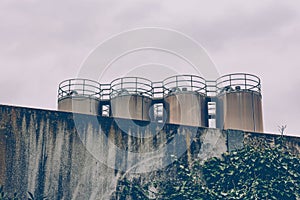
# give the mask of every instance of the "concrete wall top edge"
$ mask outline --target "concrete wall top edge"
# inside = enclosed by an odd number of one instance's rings
[[[0,110],[11,109],[19,110],[25,112],[38,112],[51,114],[60,115],[65,118],[71,118],[72,116],[73,115],[85,117],[95,117],[95,115],[91,115],[79,113],[74,113],[66,111],[60,111],[47,109],[37,108],[27,107],[23,106],[7,105],[0,104]],[[224,129],[224,131],[229,130],[234,130],[244,132],[247,134],[262,135],[278,137],[280,136],[280,134],[263,132],[265,133],[255,132],[246,131],[235,129]],[[115,119],[124,121],[133,121],[139,123],[137,124],[145,125],[149,124],[149,121],[137,120],[128,119],[122,118],[115,118]],[[206,129],[214,129],[216,128],[211,128],[194,126],[186,125],[182,125],[170,123],[166,123],[167,126],[178,126],[195,128],[196,127]],[[300,136],[290,135],[284,135],[284,137],[292,138],[296,139],[300,139]],[[114,117],[96,116],[99,119],[110,119],[110,120],[114,119]],[[155,122],[155,124],[159,125],[163,125],[164,124]]]

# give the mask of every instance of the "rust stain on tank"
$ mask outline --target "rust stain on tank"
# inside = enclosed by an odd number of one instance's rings
[[[218,96],[218,128],[225,129],[238,129],[248,131],[263,132],[262,106],[261,99],[261,95],[255,92],[249,91],[242,91],[238,92],[230,92],[222,94]]]

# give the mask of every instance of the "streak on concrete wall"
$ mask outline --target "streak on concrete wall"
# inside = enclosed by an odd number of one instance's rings
[[[6,137],[4,133],[4,127],[0,127],[0,185],[3,185],[5,181],[5,165],[6,167],[5,159],[6,151],[5,153],[6,147],[5,149],[6,145]]]

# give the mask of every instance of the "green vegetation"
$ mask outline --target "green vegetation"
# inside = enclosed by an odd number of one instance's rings
[[[203,199],[207,200],[224,199],[274,199],[293,200],[300,197],[300,159],[292,154],[282,146],[282,137],[274,143],[279,145],[272,146],[262,143],[246,146],[242,149],[223,154],[221,158],[213,158],[202,164],[199,159],[190,164],[186,160],[174,158],[174,163],[162,171],[156,173],[153,180],[147,182],[140,177],[131,180],[125,179],[119,180],[116,191],[114,195],[115,199],[125,200],[129,197],[134,200],[143,199],[189,200],[199,200]],[[3,191],[3,187],[0,187],[0,200],[17,200],[21,199],[16,192],[10,196]],[[32,193],[28,192],[28,200],[35,199]]]
[[[126,199],[129,195],[135,199],[157,199],[178,200],[189,199],[193,200],[202,199],[208,200],[209,199],[295,199],[300,196],[300,159],[293,155],[283,148],[279,141],[279,145],[272,147],[265,144],[247,146],[243,149],[223,154],[221,158],[213,158],[201,165],[197,159],[191,166],[187,166],[185,161],[177,160],[167,169],[167,176],[157,176],[161,178],[139,185],[137,180],[120,180],[117,189],[116,195],[118,199]]]
[[[12,195],[14,196],[10,196],[3,190],[3,186],[0,186],[0,200],[20,200],[22,199],[18,193],[16,192]],[[34,198],[34,195],[30,192],[28,192],[28,200],[35,200],[38,198]],[[41,199],[45,200],[44,199],[46,200],[48,198],[44,197],[40,199],[43,200]]]
[[[0,200],[20,200],[19,195],[18,193],[14,193],[12,197],[9,197],[7,193],[5,191],[4,193],[3,186],[0,186]]]

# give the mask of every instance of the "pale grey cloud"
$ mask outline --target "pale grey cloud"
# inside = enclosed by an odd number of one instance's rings
[[[168,0],[164,1],[154,0],[148,1],[130,0],[126,1],[120,0],[107,1],[83,0],[72,1],[2,0],[0,6],[0,103],[56,109],[57,84],[62,80],[76,76],[82,61],[96,45],[112,35],[133,28],[147,26],[157,26],[175,29],[191,36],[205,47],[217,65],[220,73],[247,72],[259,75],[263,82],[263,99],[265,126],[267,131],[276,131],[276,126],[282,123],[288,124],[287,132],[300,135],[298,126],[300,107],[297,102],[300,97],[299,87],[300,43],[300,2],[291,0],[284,1],[258,0],[248,2],[235,0],[221,1],[206,1],[192,0],[187,2]]]

